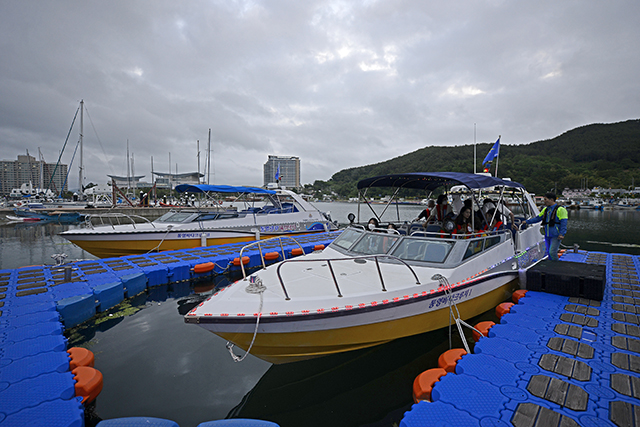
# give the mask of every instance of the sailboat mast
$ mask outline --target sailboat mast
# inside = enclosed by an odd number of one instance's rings
[[[80,105],[80,134],[79,138],[80,142],[80,148],[79,169],[79,196],[82,200],[83,196],[83,120],[84,102],[85,101],[81,100]]]
[[[208,172],[207,182],[208,186],[210,184],[211,164],[211,130],[209,127],[208,141],[207,160],[208,158],[207,174]]]

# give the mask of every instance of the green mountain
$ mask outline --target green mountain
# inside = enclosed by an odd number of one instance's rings
[[[633,185],[640,186],[640,119],[636,119],[618,123],[586,125],[566,132],[552,139],[517,145],[501,145],[498,168],[500,177],[508,177],[525,185],[530,192],[541,194],[556,189],[559,194],[565,188],[592,188],[596,186],[605,188],[626,189]],[[319,193],[332,191],[343,197],[355,197],[357,193],[356,185],[359,180],[369,177],[393,173],[439,171],[473,172],[473,145],[449,147],[429,146],[393,159],[380,163],[342,170],[334,174],[329,181],[317,181],[312,185],[307,185],[305,189]],[[481,163],[493,144],[477,144],[477,171],[483,170]],[[407,191],[406,196],[425,197],[418,194]]]

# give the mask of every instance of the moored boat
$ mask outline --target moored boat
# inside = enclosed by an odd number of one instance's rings
[[[176,186],[176,191],[210,194],[228,194],[233,193],[241,195],[234,204],[243,208],[224,206],[216,202],[217,208],[211,209],[188,208],[170,211],[154,221],[133,218],[129,223],[121,224],[123,216],[105,215],[87,216],[86,227],[66,231],[60,234],[76,245],[98,257],[110,257],[134,254],[140,254],[156,251],[181,249],[230,243],[250,241],[284,235],[296,235],[328,231],[336,228],[329,215],[321,212],[293,191],[279,188],[275,189],[216,185],[184,185]],[[266,199],[266,203],[260,206],[253,202],[244,202],[243,197],[255,195]]]
[[[477,205],[480,198],[493,197],[498,205],[504,202],[506,193],[520,201],[514,228],[460,235],[454,234],[446,223],[430,224],[426,229],[420,224],[393,223],[398,230],[368,229],[354,222],[324,251],[277,263],[217,292],[186,315],[185,322],[199,325],[258,357],[273,363],[285,363],[374,346],[399,338],[442,328],[451,323],[450,311],[454,304],[461,320],[470,318],[491,309],[506,299],[516,287],[519,271],[544,256],[544,243],[537,226],[520,229],[518,224],[539,213],[533,199],[519,183],[482,175],[447,172],[385,175],[360,181],[358,185],[362,200],[366,200],[366,190],[375,187],[407,188],[433,191],[442,187],[457,186],[456,195],[461,196],[460,185],[467,189],[466,195]]]

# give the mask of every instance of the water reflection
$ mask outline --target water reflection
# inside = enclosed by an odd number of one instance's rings
[[[416,336],[404,338],[376,347],[283,365],[272,365],[255,386],[229,414],[229,418],[252,418],[265,419],[278,423],[281,427],[306,426],[396,426],[412,403],[412,385],[416,376],[423,371],[437,366],[438,356],[449,349],[448,331],[444,329]],[[483,320],[496,320],[492,311],[471,320],[471,325]],[[462,341],[454,331],[453,347],[462,347]]]
[[[254,418],[274,421],[282,426],[319,425],[345,426],[362,425],[390,426],[399,421],[412,402],[411,393],[412,381],[418,373],[437,365],[437,357],[448,348],[447,331],[443,330],[403,339],[377,347],[284,365],[273,365],[249,355],[242,363],[234,363],[227,351],[223,339],[196,326],[184,324],[183,315],[230,281],[228,277],[221,276],[210,282],[184,283],[156,287],[67,332],[70,346],[82,346],[94,351],[97,367],[104,375],[104,388],[96,402],[93,417],[88,424],[93,425],[103,419],[138,416],[148,416],[173,420],[182,427],[195,426],[202,422],[227,418]],[[493,318],[493,311],[471,322]]]
[[[18,268],[29,265],[55,264],[51,256],[57,253],[64,253],[68,256],[67,261],[79,259],[96,259],[96,257],[74,245],[58,235],[62,232],[79,226],[49,222],[44,223],[40,222],[30,223],[26,222],[14,223],[0,222],[0,269]]]

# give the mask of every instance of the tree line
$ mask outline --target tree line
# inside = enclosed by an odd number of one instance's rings
[[[628,189],[633,186],[640,187],[640,119],[610,124],[589,124],[566,132],[552,139],[517,145],[500,144],[499,175],[521,183],[531,192],[538,194],[556,190],[560,194],[564,188],[596,188]],[[429,146],[387,161],[375,164],[345,169],[336,173],[327,181],[318,181],[305,185],[305,192],[314,194],[318,197],[323,194],[336,194],[338,198],[357,197],[357,181],[370,177],[394,173],[450,171],[473,173],[473,145],[444,147]],[[482,171],[482,161],[491,148],[492,143],[479,143],[477,147],[477,171]],[[400,196],[409,197],[422,197],[417,191],[407,190]],[[391,193],[380,188],[380,195],[386,195]],[[495,160],[490,172],[495,172]]]

